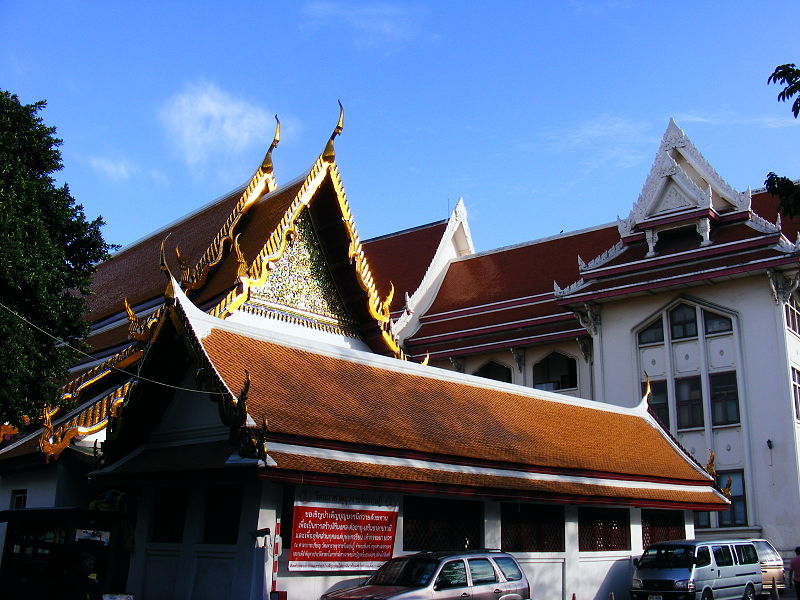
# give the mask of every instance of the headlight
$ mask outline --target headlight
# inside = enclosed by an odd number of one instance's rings
[[[687,580],[679,580],[675,581],[674,585],[675,589],[682,590],[691,591],[695,591],[695,582],[691,579]]]
[[[641,579],[633,578],[631,583],[631,587],[634,589],[640,589],[644,586]]]

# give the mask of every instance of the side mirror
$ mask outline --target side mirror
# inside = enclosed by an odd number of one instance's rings
[[[633,560],[633,565],[636,567],[638,567],[639,563],[639,559],[638,557],[634,557]]]

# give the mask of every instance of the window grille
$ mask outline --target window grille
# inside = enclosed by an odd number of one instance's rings
[[[403,502],[403,550],[408,551],[445,550],[457,550],[482,547],[483,543],[484,512],[482,502],[406,496]]]
[[[502,503],[501,508],[501,546],[504,551],[519,552],[563,552],[565,548],[565,524],[563,507],[558,506],[540,505],[516,503]]]
[[[800,335],[800,302],[796,294],[792,294],[785,305],[785,314],[787,327],[796,334]]]
[[[669,313],[669,317],[672,339],[681,339],[697,337],[697,319],[695,307],[684,304],[681,304],[674,309]]]
[[[630,518],[628,509],[592,508],[579,508],[579,551],[603,551],[626,550],[631,549],[630,534]]]
[[[711,335],[718,333],[728,332],[732,331],[732,320],[729,318],[718,314],[703,310],[705,333]]]
[[[18,489],[16,490],[12,490],[11,495],[10,510],[21,510],[26,508],[27,502],[27,489]]]
[[[739,423],[740,419],[739,414],[738,393],[736,376],[736,372],[727,372],[725,373],[717,373],[709,375],[709,386],[711,398],[712,418],[713,425],[722,425]]]
[[[704,425],[701,381],[699,376],[695,376],[680,379],[676,379],[675,384],[676,400],[677,398],[678,426],[679,429],[701,427]]]
[[[512,374],[511,369],[501,364],[494,361],[490,361],[472,374],[477,376],[499,381],[508,383],[512,383]]]
[[[662,320],[660,316],[658,319],[649,325],[638,334],[638,340],[640,345],[644,345],[654,343],[659,343],[664,341],[664,333]]]
[[[720,527],[747,526],[747,510],[744,483],[743,471],[739,470],[737,471],[718,472],[718,485],[722,488],[726,487],[729,477],[731,481],[731,506],[727,511],[719,513],[719,521]]]
[[[651,392],[648,401],[648,405],[651,410],[656,416],[662,424],[665,429],[669,430],[670,425],[668,399],[667,383],[664,379],[660,381],[650,381]],[[646,394],[647,383],[642,381],[642,395]]]
[[[672,510],[662,510],[642,509],[642,530],[643,544],[645,548],[654,543],[675,539],[683,539],[685,536],[685,525],[682,511]]]
[[[553,352],[548,355],[541,361],[535,364],[533,368],[533,388],[551,391],[556,390],[577,388],[577,363],[574,359],[557,352]]]
[[[797,419],[800,420],[800,371],[792,366],[792,379],[793,397],[795,408],[795,414]]]

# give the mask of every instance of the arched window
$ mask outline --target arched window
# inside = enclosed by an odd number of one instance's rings
[[[681,304],[669,312],[669,320],[671,328],[671,335],[672,339],[680,339],[697,337],[697,328],[696,311],[695,307],[684,304]]]
[[[533,387],[537,389],[553,391],[557,390],[577,388],[577,363],[574,359],[557,352],[553,352],[545,357],[543,360],[535,364],[533,368]]]
[[[473,374],[477,376],[508,383],[512,383],[512,373],[510,368],[494,361],[490,361],[477,370]]]

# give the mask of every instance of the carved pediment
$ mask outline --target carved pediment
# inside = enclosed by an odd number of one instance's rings
[[[702,208],[707,208],[716,212],[750,209],[750,197],[747,192],[741,193],[736,191],[723,180],[699,152],[680,128],[670,119],[652,167],[637,201],[625,221],[620,221],[620,230],[622,234],[630,233],[641,222],[665,214]]]

